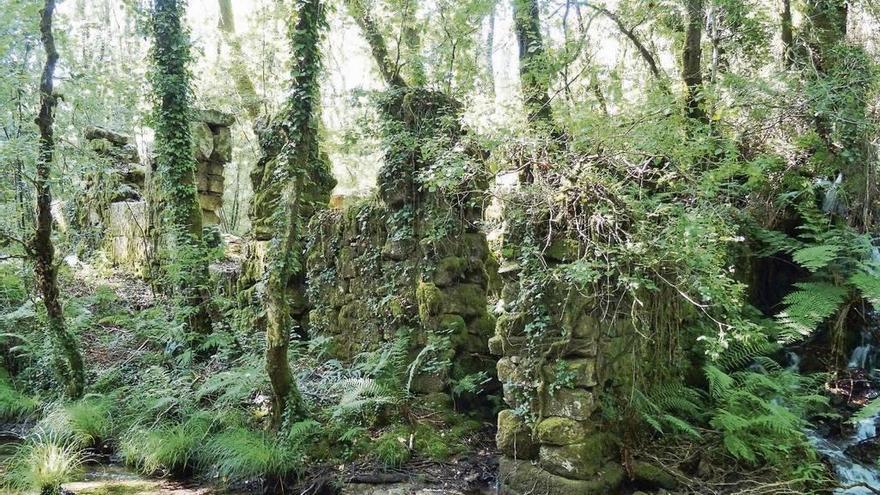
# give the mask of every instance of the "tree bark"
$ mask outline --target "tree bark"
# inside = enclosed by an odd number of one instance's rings
[[[530,123],[541,124],[553,128],[553,118],[549,95],[549,73],[541,29],[539,9],[537,0],[513,0],[514,28],[518,43],[521,85],[524,105]]]
[[[200,333],[210,332],[208,281],[208,262],[202,238],[202,214],[195,182],[197,166],[193,153],[193,144],[190,126],[190,94],[188,64],[190,60],[190,42],[181,24],[184,8],[182,0],[155,0],[152,18],[154,42],[152,51],[155,131],[156,169],[161,179],[162,195],[166,208],[163,220],[167,220],[168,228],[163,228],[163,234],[173,237],[175,244],[172,250],[176,286],[189,310],[187,322],[190,329]]]
[[[52,198],[50,184],[51,168],[54,156],[54,112],[57,102],[53,85],[54,71],[59,56],[55,46],[52,25],[55,1],[47,0],[41,12],[40,30],[42,42],[46,53],[46,61],[40,78],[40,107],[36,122],[39,129],[39,147],[35,177],[37,212],[35,232],[31,247],[34,259],[36,277],[47,313],[49,338],[52,343],[53,361],[60,381],[64,384],[66,396],[77,398],[83,394],[85,379],[84,364],[74,336],[66,327],[57,282],[57,271],[54,259],[54,247],[52,239],[53,221],[51,211]]]
[[[326,23],[324,6],[320,0],[297,0],[297,15],[295,26],[291,21],[289,40],[293,60],[298,62],[292,67],[293,81],[282,124],[276,129],[276,136],[282,144],[276,180],[284,181],[281,204],[273,222],[273,237],[271,243],[267,292],[266,366],[273,392],[272,426],[277,428],[285,421],[291,422],[303,417],[307,412],[288,363],[288,351],[292,321],[288,300],[289,288],[304,269],[303,250],[301,227],[303,223],[303,190],[306,178],[315,167],[325,166],[319,153],[316,108],[319,103],[319,74],[321,66],[320,41]]]
[[[782,0],[782,9],[780,14],[781,18],[781,39],[783,46],[783,68],[788,70],[792,69],[794,64],[793,29],[793,25],[791,7],[791,0]]]
[[[586,6],[597,11],[615,23],[618,28],[630,41],[636,48],[642,58],[648,66],[651,73],[656,79],[662,79],[662,74],[654,57],[650,51],[641,41],[632,29],[627,28],[622,19],[615,13],[610,11],[603,7],[587,2]]]
[[[496,22],[495,18],[497,5],[493,5],[490,12],[487,38],[486,45],[487,50],[486,55],[487,88],[492,99],[494,100],[495,96],[495,86],[494,63],[493,57],[495,46],[495,26]]]
[[[386,42],[369,10],[365,7],[362,0],[344,0],[350,14],[361,29],[370,47],[373,57],[376,62],[383,80],[391,87],[401,88],[407,86],[400,74],[397,66],[393,62],[390,58]]]
[[[218,0],[220,15],[220,19],[218,27],[225,42],[230,47],[231,55],[230,74],[234,82],[245,112],[252,121],[259,116],[262,102],[256,91],[254,83],[248,74],[244,56],[235,30],[234,17],[231,0]]]
[[[703,107],[702,82],[702,48],[701,44],[704,19],[704,13],[703,0],[687,0],[687,22],[684,46],[682,56],[682,78],[685,84],[685,115],[689,118],[707,124],[708,117]]]

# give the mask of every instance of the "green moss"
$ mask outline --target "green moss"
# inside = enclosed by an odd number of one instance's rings
[[[418,305],[420,318],[424,322],[431,320],[431,318],[440,314],[443,304],[443,294],[439,288],[433,283],[427,282],[420,282],[416,292],[416,297]]]
[[[375,457],[387,467],[398,467],[410,460],[411,453],[407,445],[409,438],[409,434],[402,430],[394,430],[384,434],[378,439],[377,439],[372,447],[372,452]]]
[[[550,417],[538,424],[536,428],[536,435],[541,443],[553,445],[566,445],[576,443],[582,440],[585,436],[587,432],[587,428],[581,423],[569,418],[559,417]]]

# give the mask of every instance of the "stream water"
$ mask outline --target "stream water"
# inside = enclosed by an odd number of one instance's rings
[[[880,413],[856,422],[850,428],[846,428],[841,435],[824,435],[812,429],[807,433],[816,451],[832,465],[842,488],[835,491],[836,494],[857,495],[875,495],[880,488],[880,471],[875,464],[862,462],[851,455],[852,449],[863,443],[877,438]],[[873,332],[862,333],[861,343],[852,351],[848,364],[849,372],[862,376],[876,379],[878,370],[874,366],[880,350],[880,343],[876,339]],[[788,352],[789,369],[797,371],[800,363],[800,358],[796,353]]]

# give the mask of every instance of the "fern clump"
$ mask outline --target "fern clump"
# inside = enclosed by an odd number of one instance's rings
[[[709,424],[721,434],[723,444],[729,454],[741,461],[751,464],[767,463],[781,467],[805,468],[819,472],[824,471],[804,432],[808,424],[806,417],[825,411],[828,407],[828,398],[815,392],[821,377],[805,377],[772,365],[768,359],[763,366],[765,372],[741,371],[728,373],[710,364],[704,368],[714,406]]]
[[[8,375],[4,369],[0,368],[0,420],[15,420],[35,411],[38,406],[38,402],[32,398],[28,397],[14,389],[8,379]]]

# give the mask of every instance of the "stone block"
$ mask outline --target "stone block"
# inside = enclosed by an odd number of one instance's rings
[[[552,417],[542,420],[536,427],[536,436],[540,443],[549,445],[560,446],[573,444],[583,442],[585,438],[590,430],[584,423],[563,417]]]
[[[578,421],[588,421],[596,408],[596,404],[594,396],[591,392],[585,390],[575,389],[561,389],[555,391],[547,397],[544,407],[544,416],[555,416],[566,417]]]
[[[597,384],[596,367],[596,358],[579,358],[573,359],[563,360],[564,365],[563,372],[565,376],[561,377],[556,375],[560,365],[556,364],[551,364],[545,365],[543,370],[544,376],[552,380],[571,379],[571,384],[575,387],[592,387]]]
[[[623,481],[625,472],[621,466],[610,462],[592,480],[575,480],[553,474],[526,460],[518,460],[502,456],[499,462],[499,495],[606,495],[616,493]]]
[[[563,446],[541,445],[539,452],[540,466],[551,473],[573,479],[589,480],[598,475],[606,465],[615,452],[615,443],[610,435],[603,433],[593,433],[585,437],[582,442]]]
[[[513,458],[522,459],[535,459],[538,453],[538,445],[533,442],[531,430],[523,418],[517,415],[511,410],[502,410],[498,415],[497,422],[496,444],[498,448],[503,454]]]
[[[210,127],[205,122],[193,122],[191,125],[191,131],[193,142],[193,147],[196,159],[200,161],[208,161],[214,149],[214,138]]]

